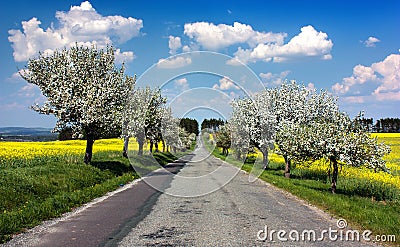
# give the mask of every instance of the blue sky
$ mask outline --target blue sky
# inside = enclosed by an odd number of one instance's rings
[[[341,109],[353,116],[360,110],[364,110],[366,117],[380,118],[385,117],[400,117],[398,106],[400,102],[400,1],[190,1],[88,1],[22,1],[2,3],[0,29],[0,126],[54,127],[55,121],[54,117],[40,115],[28,108],[35,102],[41,103],[45,100],[38,89],[19,78],[16,72],[25,66],[27,58],[36,56],[38,51],[50,51],[79,42],[87,44],[97,44],[99,48],[111,42],[117,50],[118,61],[125,61],[127,74],[140,76],[150,67],[158,64],[171,55],[196,51],[211,51],[228,55],[241,61],[252,70],[265,87],[277,86],[285,80],[295,80],[310,87],[324,88],[339,96]],[[225,95],[232,97],[240,95],[235,85],[236,81],[228,76],[204,75],[181,75],[166,84],[164,90],[171,99],[185,92],[190,96],[181,98],[192,102],[197,108],[184,114],[200,119],[206,116],[215,117],[229,117],[229,113],[213,108],[218,103],[204,96],[212,90],[217,90],[216,99],[223,99]],[[185,66],[187,61],[182,56],[182,60],[167,60],[172,63],[182,62],[178,66]],[[202,88],[194,93],[187,90]],[[180,105],[189,105],[186,101]],[[238,68],[232,65],[233,70]]]

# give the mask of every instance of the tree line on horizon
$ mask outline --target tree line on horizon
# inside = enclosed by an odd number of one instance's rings
[[[373,118],[361,118],[359,121],[360,124],[369,131],[371,132],[384,133],[399,133],[400,131],[400,118],[382,118],[377,120],[375,124],[374,123]]]

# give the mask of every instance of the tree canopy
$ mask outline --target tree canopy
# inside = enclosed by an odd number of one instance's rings
[[[42,114],[52,114],[58,119],[54,130],[59,131],[69,126],[73,132],[74,136],[86,136],[87,145],[84,163],[90,163],[92,155],[92,147],[95,140],[120,127],[121,114],[128,94],[135,83],[135,78],[124,75],[124,65],[120,68],[115,68],[115,51],[113,47],[98,50],[94,47],[85,47],[77,45],[68,49],[56,50],[51,56],[40,53],[38,58],[33,58],[28,61],[27,67],[20,75],[28,82],[37,85],[47,100],[43,105],[35,104],[32,109]]]

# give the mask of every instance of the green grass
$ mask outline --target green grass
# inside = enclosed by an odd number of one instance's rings
[[[0,244],[10,239],[12,235],[39,224],[44,220],[57,217],[112,190],[139,177],[132,167],[129,160],[122,157],[121,152],[110,151],[94,153],[92,164],[86,165],[81,160],[82,156],[59,158],[42,158],[31,161],[28,166],[24,163],[16,163],[11,166],[1,167],[0,172]],[[156,153],[152,156],[161,164],[164,165],[175,160],[175,156],[169,153]],[[149,156],[141,156],[143,160],[150,160]]]
[[[294,178],[288,179],[284,178],[284,163],[270,163],[269,168],[261,174],[260,179],[272,184],[277,187],[283,189],[312,204],[334,215],[339,218],[344,218],[354,227],[364,230],[371,230],[375,235],[379,234],[396,235],[396,244],[400,243],[400,192],[397,188],[389,187],[387,188],[382,185],[359,179],[348,179],[339,177],[338,182],[338,193],[333,195],[330,191],[330,186],[326,175],[320,174],[306,174],[306,172],[293,169]],[[236,160],[228,159],[221,153],[220,149],[213,149],[213,155],[241,168],[247,172],[251,171],[254,161],[248,158],[245,163]]]

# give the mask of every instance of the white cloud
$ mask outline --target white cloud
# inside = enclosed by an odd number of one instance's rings
[[[169,36],[169,46],[170,52],[168,52],[172,55],[175,55],[178,49],[182,47],[181,40],[181,38],[179,37]]]
[[[331,60],[332,59],[332,55],[330,54],[326,54],[322,56],[322,59],[325,60]]]
[[[398,91],[396,92],[377,93],[374,93],[375,98],[379,101],[400,101],[400,91]]]
[[[175,83],[180,86],[183,86],[188,84],[188,82],[186,78],[182,78],[175,80]]]
[[[120,49],[116,49],[115,54],[115,62],[118,64],[120,64],[124,62],[128,62],[132,61],[135,57],[133,52],[131,51],[127,51],[123,52],[122,53]]]
[[[282,62],[290,58],[298,56],[317,56],[324,60],[332,59],[330,52],[333,46],[333,42],[329,39],[327,34],[316,30],[311,25],[302,27],[300,33],[292,38],[286,45],[283,40],[287,37],[287,33],[260,32],[253,29],[252,26],[236,22],[233,25],[221,24],[216,25],[212,23],[204,22],[196,22],[194,23],[188,23],[184,25],[184,34],[204,49],[213,50],[219,50],[234,45],[247,45],[249,48],[238,47],[237,51],[234,53],[235,59],[245,63],[261,61],[268,62],[272,61],[277,62]],[[227,64],[238,65],[237,61],[231,61]]]
[[[123,43],[139,35],[143,24],[142,20],[130,17],[126,18],[121,16],[102,16],[93,8],[89,1],[82,2],[80,6],[72,6],[68,12],[61,11],[57,11],[55,15],[57,21],[56,25],[52,25],[46,29],[40,28],[41,22],[35,17],[27,21],[22,21],[22,30],[9,30],[9,35],[8,40],[12,43],[14,59],[18,62],[25,61],[34,56],[40,51],[52,52],[53,50],[72,46],[76,43],[90,46],[94,45],[99,48],[103,48],[107,45],[113,44],[113,42],[119,43]],[[124,56],[126,62],[133,58],[133,52],[124,53],[119,52]]]
[[[12,102],[14,103],[11,103],[0,105],[0,109],[4,111],[11,111],[24,109],[28,108],[24,105],[16,102]]]
[[[308,83],[306,87],[308,91],[312,91],[311,92],[315,90],[316,90],[315,84],[310,82],[311,83]]]
[[[278,74],[274,74],[270,72],[264,73],[260,73],[259,75],[266,86],[274,86],[281,85],[285,80],[290,72],[290,71],[286,70],[288,71],[284,71]]]
[[[365,103],[367,96],[345,96],[344,98],[343,96],[343,101],[347,103],[351,103],[354,104],[352,103],[360,104]]]
[[[182,47],[182,51],[185,52],[190,52],[191,50],[191,48],[187,45],[186,45]]]
[[[190,87],[186,78],[179,78],[181,79],[176,79],[175,82],[175,88],[180,91],[180,92],[185,91],[190,89]]]
[[[18,92],[18,96],[27,97],[34,97],[41,94],[41,93],[39,89],[35,84],[28,83],[28,84],[22,87]]]
[[[334,92],[343,94],[348,92],[353,86],[359,84],[363,84],[368,81],[373,81],[377,80],[377,76],[376,76],[374,71],[371,67],[367,67],[362,65],[358,65],[353,68],[353,75],[349,77],[344,78],[342,82],[343,83],[336,83],[332,88]]]
[[[212,23],[204,22],[196,22],[194,23],[188,23],[184,25],[184,32],[189,38],[193,39],[205,49],[216,50],[236,44],[246,43],[252,47],[253,47],[260,43],[273,43],[282,44],[286,34],[284,33],[277,33],[267,32],[269,33],[255,31],[250,25],[243,24],[238,22],[234,22],[233,26],[224,24],[220,24],[216,25]]]
[[[368,67],[369,66],[358,65],[353,68],[353,74],[349,77],[344,78],[341,83],[337,83],[332,86],[333,93],[344,95],[349,98],[348,94],[352,94],[359,91],[355,88],[368,84],[368,86],[374,88],[372,92],[368,92],[371,99],[380,100],[389,100],[400,101],[400,54],[391,54],[384,59],[383,61],[375,63]],[[356,99],[350,98],[353,102],[360,101],[360,99]]]
[[[378,38],[374,37],[370,36],[372,37],[370,37],[366,40],[362,43],[364,43],[366,47],[374,47],[377,45],[375,44],[381,41]]]
[[[21,69],[20,70],[14,73],[8,78],[7,77],[7,81],[15,82],[19,81],[23,81],[25,80],[21,77],[20,73],[24,73],[24,71],[25,70]]]
[[[372,64],[371,67],[375,72],[382,76],[382,78],[380,78],[381,85],[374,91],[374,94],[377,94],[386,92],[390,92],[396,90],[400,90],[400,54],[392,54],[387,57],[386,57],[384,61]]]
[[[192,62],[191,58],[190,57],[178,56],[176,57],[174,57],[166,59],[160,59],[157,64],[157,67],[167,69],[171,69],[180,68],[191,64]]]
[[[272,60],[275,62],[281,62],[293,57],[306,56],[318,56],[325,60],[332,59],[330,52],[333,46],[333,42],[329,39],[326,33],[315,30],[313,26],[309,25],[301,28],[301,32],[290,40],[287,44],[273,43],[260,43],[253,49],[245,49],[239,48],[235,54],[235,57],[244,63],[260,61],[268,62]]]
[[[214,84],[212,88],[214,89],[227,90],[236,90],[240,89],[229,77],[223,76],[219,81],[219,86],[218,84]]]

